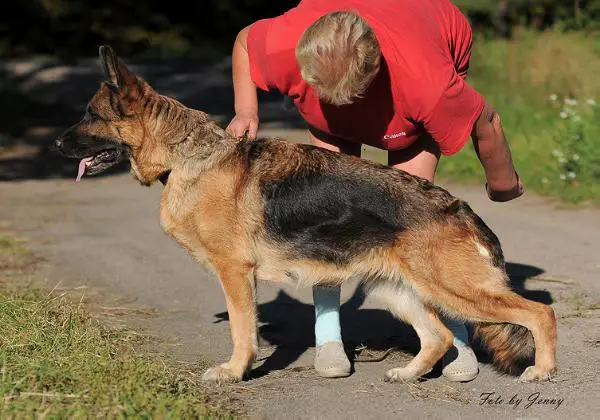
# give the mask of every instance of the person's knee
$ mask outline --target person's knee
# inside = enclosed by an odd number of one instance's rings
[[[414,144],[405,149],[393,151],[390,151],[388,157],[388,164],[393,167],[404,171],[432,182],[434,181],[436,169],[441,155],[439,147],[435,141],[428,135],[423,135]]]

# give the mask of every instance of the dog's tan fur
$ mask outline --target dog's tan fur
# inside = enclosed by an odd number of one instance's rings
[[[414,327],[421,341],[421,350],[406,367],[392,369],[385,374],[388,380],[413,380],[427,373],[451,346],[453,336],[440,320],[440,312],[475,323],[475,331],[492,352],[498,365],[509,372],[518,359],[532,354],[535,341],[535,364],[523,371],[521,381],[547,380],[555,373],[556,321],[551,307],[524,299],[510,290],[501,251],[495,237],[465,203],[453,197],[444,190],[405,173],[351,157],[277,139],[268,139],[254,144],[230,137],[203,113],[157,93],[142,79],[130,72],[108,47],[101,49],[101,57],[107,79],[90,102],[84,119],[66,131],[57,143],[66,156],[85,157],[87,150],[97,150],[93,139],[104,139],[127,149],[133,174],[142,185],[150,185],[169,173],[160,201],[160,219],[162,228],[197,260],[214,270],[222,285],[230,318],[233,352],[229,361],[208,370],[203,377],[208,380],[241,380],[251,367],[257,351],[255,290],[257,280],[280,282],[288,281],[306,286],[340,284],[349,279],[360,278],[368,292],[386,304],[392,313]],[[341,253],[338,259],[313,254],[296,239],[284,240],[287,231],[276,235],[272,220],[299,203],[294,202],[269,210],[268,186],[302,177],[308,172],[317,178],[352,179],[360,184],[377,186],[387,193],[381,198],[407,210],[402,216],[408,221],[379,243],[350,252],[335,246],[336,229],[323,240],[332,240],[331,253]],[[388,232],[375,223],[372,235],[360,233],[346,248]],[[340,222],[339,235],[357,226]],[[368,212],[358,214],[385,223],[385,215],[377,219]]]

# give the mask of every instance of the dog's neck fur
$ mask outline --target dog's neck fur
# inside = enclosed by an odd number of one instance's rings
[[[179,180],[193,180],[209,169],[215,166],[232,151],[238,141],[220,127],[204,112],[189,108],[174,99],[161,95],[157,100],[163,103],[159,106],[168,108],[156,112],[160,118],[154,123],[158,141],[168,149],[167,159],[164,163],[165,170],[158,174],[156,179],[166,184],[170,172],[176,173]]]

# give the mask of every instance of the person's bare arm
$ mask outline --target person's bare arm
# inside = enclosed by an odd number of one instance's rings
[[[522,195],[524,191],[523,187],[515,170],[512,160],[511,153],[502,128],[500,116],[490,104],[486,102],[485,106],[473,130],[472,137],[478,157],[484,169],[487,181],[487,193],[491,200],[503,202],[511,200]]]
[[[248,131],[248,137],[252,139],[256,138],[259,124],[258,111],[257,88],[250,75],[250,67],[246,42],[250,25],[240,31],[234,44],[232,55],[232,64],[233,82],[235,102],[235,112],[236,114],[228,126],[227,131],[237,137],[241,137]]]

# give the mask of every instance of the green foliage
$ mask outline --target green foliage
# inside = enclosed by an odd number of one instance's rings
[[[553,137],[555,147],[552,151],[552,156],[556,159],[547,161],[548,172],[559,176],[551,178],[544,177],[541,183],[560,192],[562,196],[572,201],[583,201],[590,198],[590,191],[599,191],[595,187],[600,181],[600,156],[598,152],[600,131],[597,127],[597,122],[600,116],[600,111],[596,100],[592,98],[585,99],[563,98],[552,95],[550,100],[561,120]]]
[[[459,0],[454,0],[454,3],[470,17],[475,26],[482,27],[483,29],[498,28],[502,21],[510,27],[521,26],[542,29],[553,27],[558,27],[566,30],[581,29],[587,29],[594,30],[600,28],[600,0]]]

